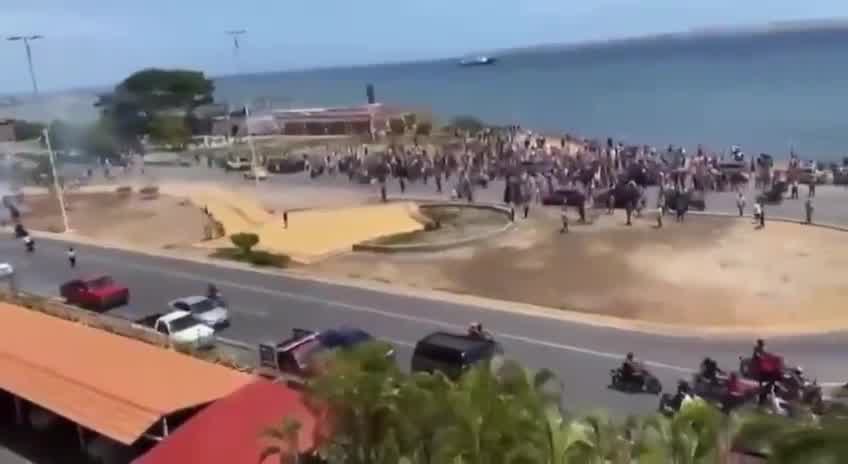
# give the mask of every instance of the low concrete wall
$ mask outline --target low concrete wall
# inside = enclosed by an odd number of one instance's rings
[[[408,253],[435,252],[469,245],[478,242],[484,241],[507,231],[515,225],[512,221],[507,220],[505,225],[497,229],[472,236],[450,241],[433,243],[392,245],[379,244],[372,241],[364,242],[353,245],[353,251],[364,251],[378,253]],[[417,202],[420,210],[439,207],[450,207],[469,208],[494,211],[505,215],[508,219],[512,211],[510,207],[498,204],[480,203],[469,203],[457,201],[439,201],[421,200]]]
[[[781,222],[823,228],[841,232],[848,232],[848,227],[835,224],[813,222],[808,224],[801,220],[793,218],[781,217],[777,216],[771,217],[766,214],[766,223],[771,222]],[[738,214],[718,212],[702,211],[691,211],[686,214],[690,214],[698,216],[717,217],[732,218],[753,221],[752,215],[739,216]]]
[[[142,341],[146,343],[162,347],[170,347],[170,342],[166,336],[147,328],[138,325],[129,320],[109,315],[94,312],[64,304],[60,301],[24,292],[18,292],[14,294],[7,290],[0,291],[0,299],[18,305],[42,312],[48,315],[80,323],[115,334]]]

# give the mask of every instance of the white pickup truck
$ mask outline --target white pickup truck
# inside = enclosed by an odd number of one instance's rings
[[[210,348],[214,346],[216,341],[214,329],[201,321],[188,311],[178,310],[163,314],[155,314],[136,321],[135,323],[154,330],[168,337],[171,342],[181,345],[188,345],[198,348]]]

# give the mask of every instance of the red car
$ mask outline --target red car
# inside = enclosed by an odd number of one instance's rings
[[[129,291],[127,287],[117,284],[110,276],[97,276],[97,277],[85,279],[75,279],[65,283],[60,288],[60,295],[70,304],[93,310],[103,310],[122,305],[127,304],[129,299]]]

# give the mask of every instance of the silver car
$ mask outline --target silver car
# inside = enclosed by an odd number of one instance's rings
[[[214,300],[204,296],[190,296],[170,301],[169,306],[174,309],[191,312],[198,320],[211,327],[218,328],[229,326],[229,317],[228,310],[225,303],[220,300]]]

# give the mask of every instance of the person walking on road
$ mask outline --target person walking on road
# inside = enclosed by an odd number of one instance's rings
[[[738,210],[739,216],[739,217],[743,217],[744,215],[744,209],[746,205],[746,200],[744,195],[741,191],[737,193],[736,205]]]
[[[814,206],[812,198],[807,198],[805,202],[805,204],[806,224],[812,224],[812,219],[814,211]]]
[[[759,223],[760,228],[764,227],[765,222],[764,219],[764,210],[763,205],[761,201],[757,201],[754,206],[754,217],[755,223]]]
[[[77,259],[75,250],[73,247],[69,247],[68,251],[67,252],[68,261],[71,268],[75,268],[76,267]]]
[[[564,201],[562,206],[561,213],[562,229],[561,227],[560,233],[569,233],[569,221],[567,215],[567,203],[568,202]]]

